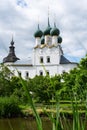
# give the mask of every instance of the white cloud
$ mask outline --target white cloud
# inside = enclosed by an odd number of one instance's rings
[[[33,35],[37,28],[38,18],[39,15],[40,28],[44,31],[47,26],[48,8],[49,5],[49,14],[51,26],[53,27],[54,20],[56,19],[56,24],[60,30],[61,34],[59,34],[63,37],[63,41],[62,46],[64,50],[64,53],[69,56],[69,54],[70,54],[75,57],[80,58],[84,56],[87,49],[87,28],[86,30],[87,24],[87,9],[86,4],[87,6],[87,1],[85,0],[65,0],[39,0],[13,0],[1,0],[0,3],[0,52],[1,58],[0,56],[0,61],[2,61],[3,57],[7,55],[7,51],[9,48],[10,43],[12,35],[13,33],[16,49],[16,55],[20,57],[24,57],[27,54],[31,55],[31,51],[35,43],[35,39],[34,39]],[[21,44],[21,48],[20,50],[20,46]],[[22,55],[25,54],[24,56]]]

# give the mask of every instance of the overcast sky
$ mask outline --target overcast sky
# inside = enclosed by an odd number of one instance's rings
[[[74,61],[78,61],[83,57],[84,57],[87,51],[87,0],[0,0],[0,62],[2,62],[2,59],[7,56],[9,50],[9,46],[13,35],[14,40],[15,42],[15,46],[16,56],[22,59],[30,57],[32,54],[32,50],[35,44],[35,39],[33,35],[37,29],[38,19],[39,16],[39,20],[40,28],[43,32],[45,30],[47,26],[48,12],[48,5],[49,7],[49,14],[50,24],[52,28],[54,24],[54,21],[56,21],[56,26],[59,28],[61,37],[63,38],[62,46],[64,53],[67,58],[72,60]]]

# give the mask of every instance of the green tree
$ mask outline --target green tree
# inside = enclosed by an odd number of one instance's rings
[[[11,76],[13,75],[11,71],[5,66],[2,64],[0,66],[0,95],[2,96],[6,96],[10,95],[11,86],[10,81]]]
[[[45,102],[43,101],[48,102],[50,98],[49,92],[48,94],[48,89],[50,85],[50,83],[47,77],[45,76],[46,77],[42,76],[36,76],[32,79],[29,79],[28,84],[29,91],[31,91],[33,95],[34,99],[36,99],[38,103],[39,102]]]
[[[77,68],[75,68],[68,73],[66,73],[62,74],[62,77],[63,83],[62,84],[64,89],[65,87],[65,92],[62,93],[62,97],[66,99],[69,99],[71,95],[72,96],[75,92],[80,100],[80,98],[85,98],[87,90],[87,54],[86,57],[81,59],[80,63],[78,64]]]
[[[60,91],[61,87],[61,77],[59,74],[57,77],[57,75],[53,77],[45,76],[36,76],[35,78],[31,79],[29,79],[28,83],[29,91],[31,91],[33,95],[34,99],[38,100],[36,101],[39,102],[43,102],[47,103],[50,102],[51,98],[52,100],[52,96],[54,96],[56,92]]]
[[[78,71],[78,73],[76,75],[75,85],[77,89],[77,92],[80,97],[81,98],[85,98],[85,97],[87,93],[87,55],[86,54],[85,58],[82,58],[79,64],[77,69]]]

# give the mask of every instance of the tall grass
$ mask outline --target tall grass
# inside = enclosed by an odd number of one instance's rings
[[[85,103],[84,101],[85,106],[84,119],[83,118],[80,112],[78,104],[81,103],[81,102],[78,103],[77,96],[76,92],[74,95],[74,99],[72,101],[72,109],[73,123],[73,127],[72,125],[73,130],[86,130],[86,124],[87,126],[86,120],[87,122],[87,95],[86,98]]]
[[[73,95],[73,98],[71,97],[72,114],[72,120],[73,120],[71,128],[70,127],[67,121],[67,119],[64,114],[63,117],[62,115],[63,121],[61,120],[60,107],[60,101],[59,96],[56,92],[55,88],[53,87],[54,83],[53,82],[49,76],[48,74],[49,81],[53,88],[55,92],[55,95],[53,95],[53,100],[57,101],[56,102],[56,112],[55,116],[54,113],[52,113],[50,114],[45,111],[45,112],[48,116],[48,117],[51,121],[53,125],[52,130],[71,130],[69,129],[74,130],[85,130],[86,126],[87,112],[87,97],[86,95],[85,108],[85,119],[83,122],[79,113],[78,100],[76,95],[77,94]],[[38,130],[43,130],[42,121],[37,111],[36,112],[36,108],[32,99],[31,93],[29,92],[28,87],[26,83],[19,74],[20,80],[25,92],[26,92],[26,94],[28,98],[29,104],[31,107],[33,111],[34,115],[35,116]],[[47,73],[45,69],[46,74],[47,76]],[[67,127],[65,129],[64,125],[65,126]],[[65,125],[64,124],[65,122]]]
[[[53,100],[56,100],[56,115],[53,114],[55,113],[49,113],[51,114],[47,113],[44,109],[44,111],[47,115],[48,117],[51,121],[53,125],[51,126],[53,126],[52,129],[53,130],[64,130],[63,125],[61,120],[60,111],[60,107],[59,98],[56,92],[55,95],[53,95]],[[32,99],[31,95],[28,89],[28,87],[24,81],[21,77],[20,75],[19,75],[21,83],[25,91],[29,101],[29,103],[32,109],[35,116],[38,129],[39,130],[43,130],[42,123],[41,119],[37,111],[36,110],[35,106]],[[51,80],[51,79],[47,73],[45,69],[46,74],[49,79],[50,84],[53,86],[54,84]],[[55,90],[53,91],[57,92]]]
[[[19,75],[21,83],[25,91],[28,98],[29,104],[31,107],[33,111],[34,115],[36,119],[37,126],[38,130],[43,130],[42,123],[41,119],[38,113],[39,112],[37,112],[35,107],[30,93],[26,84],[23,79],[22,79],[20,75]]]
[[[73,98],[71,98],[71,104],[72,108],[71,106],[72,114],[72,121],[71,126],[70,128],[70,124],[68,124],[67,120],[67,116],[66,118],[64,114],[62,117],[62,118],[61,120],[60,107],[60,101],[58,95],[55,96],[56,102],[56,115],[53,114],[55,113],[52,113],[50,114],[45,111],[45,112],[48,116],[48,117],[51,121],[53,125],[52,130],[71,130],[69,129],[74,130],[85,130],[86,126],[87,113],[86,109],[87,111],[87,97],[85,103],[85,109],[86,107],[85,111],[84,115],[85,113],[85,119],[83,119],[85,120],[81,119],[81,115],[80,114],[78,101],[76,95],[73,96]],[[21,82],[26,93],[30,104],[32,109],[35,116],[38,129],[39,130],[43,130],[42,123],[41,119],[38,113],[39,112],[37,112],[32,99],[30,92],[29,93],[28,88],[23,79],[20,77]]]

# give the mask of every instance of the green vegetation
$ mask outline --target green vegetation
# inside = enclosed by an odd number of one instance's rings
[[[32,97],[36,103],[50,104],[53,97],[54,94],[55,96],[55,91],[58,96],[59,94],[60,100],[64,101],[65,100],[69,101],[70,99],[71,101],[71,97],[76,93],[78,100],[85,100],[87,91],[87,55],[86,57],[82,59],[80,63],[79,62],[78,67],[72,70],[68,73],[66,73],[66,72],[60,75],[55,75],[54,77],[44,76],[37,76],[32,79],[23,80],[27,86],[28,91],[31,92],[32,96]],[[17,100],[18,98],[19,104],[27,104],[28,102],[28,100],[25,92],[22,85],[19,77],[15,77],[11,71],[10,73],[10,71],[7,67],[2,64],[0,67],[0,96],[3,97],[8,96],[6,97],[14,96]]]
[[[12,97],[2,97],[4,98],[0,97],[0,117],[4,117],[8,118],[13,117],[18,117],[21,113],[21,109],[19,108],[17,100],[16,100]]]
[[[14,101],[17,101],[17,105],[15,108],[19,106],[18,105],[25,105],[29,104],[29,105],[31,108],[36,119],[38,130],[43,130],[42,126],[42,122],[40,117],[36,109],[35,105],[38,104],[46,106],[43,109],[44,112],[49,118],[52,121],[53,125],[53,130],[66,130],[64,129],[70,130],[69,125],[67,121],[67,116],[66,114],[67,112],[71,114],[72,116],[73,123],[72,124],[72,130],[85,130],[85,122],[87,118],[87,54],[86,57],[82,59],[77,68],[75,68],[68,73],[66,73],[66,72],[60,75],[56,75],[53,77],[49,77],[49,75],[43,76],[37,76],[34,78],[25,80],[20,77],[15,77],[12,72],[10,72],[8,68],[2,65],[1,64],[0,77],[0,86],[1,104],[6,104],[4,103],[10,104],[9,101],[4,101],[5,100],[11,98],[11,97],[15,99]],[[6,114],[4,109],[7,107],[1,107],[5,105],[0,105],[1,116],[3,116],[3,110],[4,112],[5,117],[8,117],[10,112],[8,111],[7,110]],[[53,112],[47,112],[47,108],[50,108],[48,109],[53,110]],[[82,120],[82,116],[84,115],[84,120]],[[6,105],[10,108],[11,105]],[[14,105],[16,103],[12,101]],[[6,99],[4,98],[5,96],[6,98]],[[83,115],[81,114],[84,113]]]

